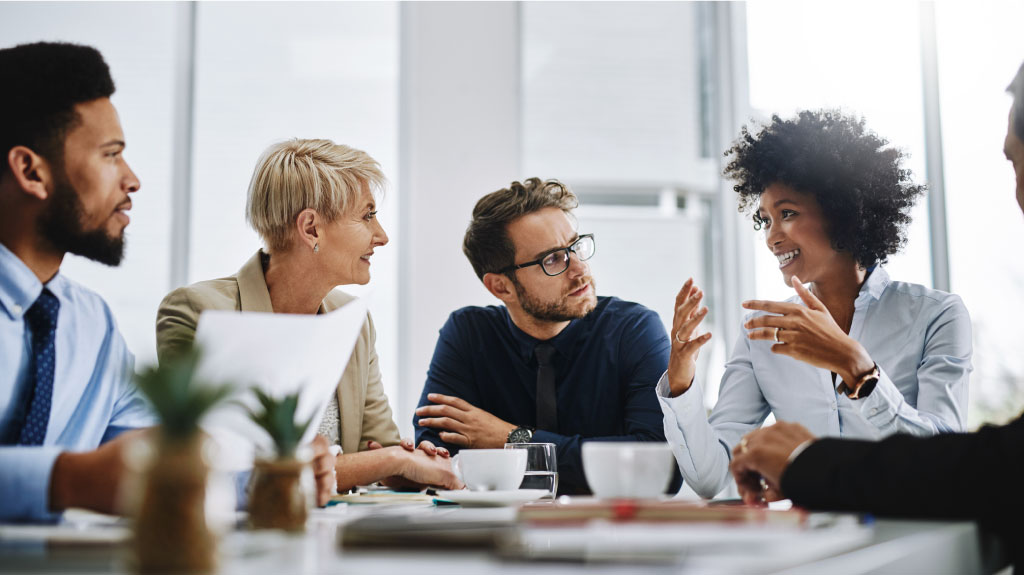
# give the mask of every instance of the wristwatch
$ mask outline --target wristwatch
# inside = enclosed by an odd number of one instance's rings
[[[506,443],[529,443],[532,439],[534,428],[521,426],[512,430],[507,437]]]
[[[880,378],[880,372],[876,362],[871,371],[859,378],[853,385],[849,385],[844,381],[835,389],[839,392],[844,394],[849,398],[853,400],[861,399],[867,397],[873,390],[877,384]]]

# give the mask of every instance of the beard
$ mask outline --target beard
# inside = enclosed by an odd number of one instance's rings
[[[91,230],[84,229],[85,210],[75,190],[62,169],[56,179],[52,199],[38,220],[38,228],[40,233],[53,247],[62,252],[76,254],[109,266],[118,266],[122,260],[124,253],[124,233],[112,237],[101,227]]]
[[[534,297],[521,286],[517,281],[513,280],[516,285],[518,301],[523,310],[532,317],[540,321],[558,322],[569,321],[581,318],[590,313],[596,306],[596,284],[591,276],[585,276],[565,293],[567,294],[555,302],[545,302]],[[576,309],[569,308],[568,300],[568,294],[577,290],[589,282],[592,292],[584,305]]]

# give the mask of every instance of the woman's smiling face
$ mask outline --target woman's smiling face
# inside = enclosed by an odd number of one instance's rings
[[[828,232],[827,222],[817,201],[812,195],[801,193],[784,184],[775,183],[767,186],[761,196],[757,216],[762,224],[767,246],[779,260],[779,266],[786,284],[791,285],[792,276],[797,275],[804,283],[817,281],[834,275],[834,271],[845,270],[855,263],[850,253],[837,251],[833,248]]]

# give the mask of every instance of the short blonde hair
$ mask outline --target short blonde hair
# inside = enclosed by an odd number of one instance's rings
[[[348,210],[359,198],[364,182],[376,197],[383,189],[386,181],[377,161],[362,151],[324,139],[293,139],[271,145],[260,157],[250,182],[246,205],[246,220],[261,237],[271,252],[288,248],[290,232],[299,213],[306,208],[313,209],[329,223]]]

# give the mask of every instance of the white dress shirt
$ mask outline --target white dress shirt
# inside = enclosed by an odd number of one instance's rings
[[[972,350],[972,333],[969,315],[959,296],[908,283],[892,281],[880,265],[868,276],[856,300],[850,336],[859,341],[879,367],[881,378],[869,397],[853,401],[835,390],[842,378],[832,381],[831,372],[771,351],[772,341],[750,341],[744,328],[734,348],[722,378],[718,401],[710,415],[706,415],[702,388],[696,383],[680,396],[672,398],[666,371],[656,389],[664,416],[665,432],[685,481],[702,497],[712,497],[733,484],[729,469],[732,449],[746,433],[761,426],[770,412],[779,420],[800,423],[817,436],[878,439],[898,432],[923,436],[965,429]],[[744,322],[765,312],[749,313]],[[786,301],[802,303],[798,295]]]

